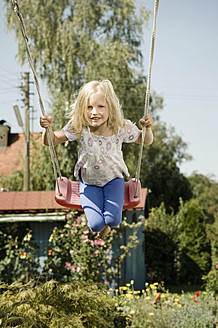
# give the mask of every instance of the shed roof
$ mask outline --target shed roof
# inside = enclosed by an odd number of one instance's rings
[[[45,212],[49,212],[60,211],[58,212],[70,210],[61,206],[55,201],[55,195],[54,191],[29,191],[25,192],[19,191],[21,192],[0,192],[0,214],[7,213],[28,213]],[[140,203],[136,206],[135,210],[144,210],[145,204],[147,193],[147,189],[142,187],[141,199]]]

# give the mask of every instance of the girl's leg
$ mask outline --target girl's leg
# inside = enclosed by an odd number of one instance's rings
[[[101,187],[91,185],[87,185],[83,183],[81,179],[80,180],[80,199],[81,205],[83,208],[88,222],[88,226],[92,232],[93,231],[98,232],[103,230],[105,227],[105,223],[103,215],[103,192]]]
[[[105,223],[106,224],[112,228],[120,224],[122,219],[122,211],[124,199],[124,179],[120,178],[115,178],[104,186],[103,189],[104,212],[104,214],[103,212]]]

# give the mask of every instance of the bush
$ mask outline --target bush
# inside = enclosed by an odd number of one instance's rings
[[[89,328],[119,328],[126,327],[126,319],[122,312],[118,312],[115,304],[116,300],[109,296],[103,287],[99,285],[76,281],[72,283],[61,284],[53,280],[36,286],[33,281],[26,285],[16,284],[10,285],[0,284],[0,299],[1,327],[26,327],[39,328],[43,327],[60,328],[70,328],[75,327],[80,328],[84,327]]]
[[[179,211],[176,215],[167,213],[164,204],[157,208],[153,208],[145,225],[145,258],[147,266],[147,279],[149,282],[156,281],[165,281],[166,284],[197,284],[201,283],[201,277],[209,272],[211,263],[211,249],[210,242],[207,236],[206,231],[205,216],[203,210],[194,199],[184,204],[181,200]]]
[[[69,282],[73,280],[96,282],[101,278],[101,282],[108,282],[109,279],[112,279],[111,263],[112,257],[112,248],[111,244],[113,239],[114,231],[104,240],[100,239],[96,239],[96,233],[93,233],[87,228],[85,215],[84,214],[77,216],[73,212],[68,214],[67,215],[67,222],[63,228],[54,228],[49,240],[50,244],[47,253],[48,257],[43,268],[44,272],[49,276],[60,282]]]
[[[4,243],[2,255],[0,261],[0,282],[6,282],[11,283],[17,281],[24,283],[29,281],[33,276],[38,274],[39,263],[39,259],[37,256],[37,246],[31,241],[32,235],[30,230],[21,240],[17,236],[15,238],[0,231],[0,240],[4,238]]]

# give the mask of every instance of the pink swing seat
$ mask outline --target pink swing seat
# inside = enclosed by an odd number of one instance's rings
[[[55,197],[56,202],[60,205],[64,207],[73,208],[75,209],[82,210],[82,207],[80,203],[79,182],[80,181],[71,181],[69,180],[65,177],[60,177],[62,178],[58,178],[58,182],[56,182]],[[140,202],[141,192],[141,187],[140,180],[138,184],[137,196],[135,196],[136,190],[136,183],[135,179],[131,179],[127,182],[125,182],[125,186],[124,199],[123,210],[135,208]],[[60,192],[59,194],[58,186],[59,185]]]

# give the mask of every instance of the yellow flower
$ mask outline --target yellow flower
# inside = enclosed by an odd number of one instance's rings
[[[133,310],[129,312],[131,315],[136,313],[135,312],[135,310],[134,312]]]
[[[144,299],[149,300],[150,298],[150,296],[146,296],[146,298]]]
[[[177,307],[180,308],[183,306],[181,304],[177,304]]]
[[[148,313],[150,316],[153,316],[154,314],[155,313],[152,312]]]
[[[129,282],[133,285],[134,284],[134,280],[132,280]]]
[[[130,283],[127,283],[126,286],[129,287],[130,287]]]

